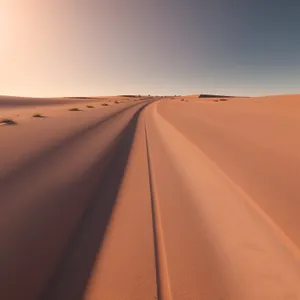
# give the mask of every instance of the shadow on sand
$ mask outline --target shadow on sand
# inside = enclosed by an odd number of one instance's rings
[[[116,141],[112,147],[107,153],[107,157],[102,157],[85,178],[83,179],[82,186],[88,185],[92,192],[88,206],[66,251],[56,271],[43,295],[40,299],[47,300],[55,300],[66,299],[79,300],[83,299],[85,290],[97,255],[100,251],[110,217],[112,212],[127,163],[136,128],[138,117],[144,107],[142,107],[135,115]],[[103,161],[107,162],[104,173],[98,171],[103,169]]]

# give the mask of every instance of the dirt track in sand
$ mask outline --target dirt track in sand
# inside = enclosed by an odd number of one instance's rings
[[[141,300],[154,299],[166,300],[209,299],[300,299],[300,287],[299,249],[300,245],[299,198],[300,144],[297,139],[300,123],[295,113],[295,99],[237,99],[224,102],[201,101],[194,97],[185,102],[177,98],[154,101],[149,99],[76,112],[67,111],[42,119],[29,119],[16,125],[0,127],[0,243],[0,299],[75,299]]]

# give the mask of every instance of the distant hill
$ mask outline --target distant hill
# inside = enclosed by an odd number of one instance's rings
[[[127,97],[134,98],[141,97],[141,95],[118,95],[121,97]]]
[[[237,96],[229,96],[221,95],[205,94],[201,94],[200,93],[199,98],[234,98]]]

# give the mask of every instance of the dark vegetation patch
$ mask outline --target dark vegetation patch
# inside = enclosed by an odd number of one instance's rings
[[[66,97],[64,98],[73,99],[94,99],[91,97]]]
[[[69,111],[82,111],[78,108],[70,108]]]
[[[235,98],[235,96],[229,96],[221,95],[205,94],[201,94],[200,93],[199,98]]]
[[[139,95],[119,95],[119,97],[123,97],[132,98],[142,97]]]
[[[5,118],[4,119],[0,119],[0,125],[15,125],[17,124],[13,119],[9,119]]]
[[[35,113],[35,115],[34,113],[32,117],[37,118],[45,118],[45,116],[40,113]]]

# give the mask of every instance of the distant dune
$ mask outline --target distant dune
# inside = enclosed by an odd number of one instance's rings
[[[119,95],[119,97],[132,98],[138,98],[143,96],[140,95]]]
[[[222,95],[206,94],[201,94],[200,93],[199,98],[233,98],[237,96],[228,96]]]

